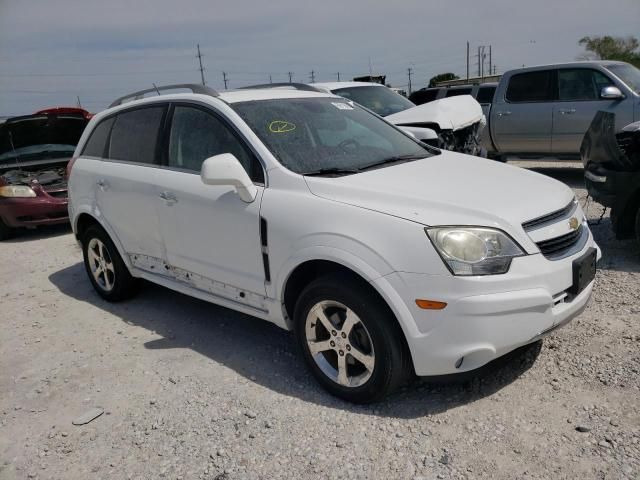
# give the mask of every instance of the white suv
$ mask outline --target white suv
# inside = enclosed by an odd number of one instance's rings
[[[598,252],[582,211],[569,187],[539,174],[487,160],[426,147],[396,127],[345,98],[306,90],[243,90],[218,93],[204,86],[164,86],[157,89],[189,88],[193,93],[163,95],[124,102],[150,92],[145,90],[119,100],[91,120],[78,145],[69,178],[69,211],[74,231],[83,248],[86,271],[98,294],[112,302],[132,296],[139,278],[273,322],[293,331],[312,373],[331,393],[357,403],[380,399],[413,373],[424,377],[472,370],[567,323],[584,309],[591,294]]]

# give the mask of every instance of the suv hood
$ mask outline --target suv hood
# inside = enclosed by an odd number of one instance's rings
[[[441,130],[458,130],[482,121],[484,118],[482,108],[478,102],[470,95],[462,95],[434,101],[405,110],[385,117],[386,120],[396,125],[407,125],[422,126],[419,124],[437,124]]]
[[[505,230],[523,245],[531,243],[522,227],[522,223],[564,208],[573,200],[574,194],[567,186],[560,182],[537,173],[493,161],[452,152],[443,151],[440,155],[371,171],[336,178],[316,177],[304,177],[313,195],[398,217],[426,225],[468,225],[496,227]]]

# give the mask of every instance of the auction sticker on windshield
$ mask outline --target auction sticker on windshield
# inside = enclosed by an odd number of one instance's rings
[[[333,105],[337,108],[341,110],[353,110],[353,106],[349,105],[351,104],[340,102],[332,102]]]

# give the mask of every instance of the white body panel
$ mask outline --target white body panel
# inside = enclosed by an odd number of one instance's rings
[[[481,105],[470,95],[462,95],[434,101],[384,117],[389,121],[397,125],[403,125],[417,123],[437,123],[442,130],[457,130],[465,128],[478,122],[484,121],[484,116]]]
[[[485,160],[444,151],[431,158],[338,178],[304,177],[283,168],[227,103],[202,95],[170,95],[135,102],[140,104],[189,98],[220,112],[245,135],[265,167],[265,185],[256,185],[259,193],[252,203],[243,202],[232,187],[204,185],[196,175],[158,167],[131,168],[120,174],[112,162],[80,157],[73,166],[69,183],[71,224],[77,233],[79,216],[87,214],[100,223],[112,237],[132,274],[196,297],[263,318],[289,329],[291,324],[283,308],[285,284],[296,267],[310,260],[329,260],[350,269],[370,283],[392,309],[406,337],[418,375],[444,374],[475,368],[534,339],[545,330],[570,320],[587,305],[592,285],[569,302],[562,293],[572,285],[572,262],[591,248],[597,248],[590,233],[582,249],[554,262],[542,256],[535,242],[566,232],[565,223],[548,226],[527,234],[522,223],[563,208],[574,198],[570,188],[541,175]],[[502,229],[520,244],[527,255],[514,259],[508,274],[460,277],[451,274],[424,232],[425,225],[481,225]],[[223,93],[222,99],[232,105],[236,101],[323,95],[317,93],[286,90],[267,90]],[[131,265],[130,256],[135,253],[161,257],[165,271],[143,270],[143,264]],[[123,199],[104,200],[95,182],[106,175],[125,175],[110,182]],[[414,304],[419,297],[447,302],[448,307],[440,311],[422,310]],[[86,129],[76,151],[77,157],[97,121],[127,105],[98,114]],[[260,216],[268,222],[268,249],[260,246]],[[167,190],[178,200],[171,205],[157,195]],[[266,278],[261,253],[267,253],[271,279]],[[464,355],[466,361],[456,369],[455,361]],[[574,215],[584,219],[579,207]],[[124,186],[138,191],[127,193]]]

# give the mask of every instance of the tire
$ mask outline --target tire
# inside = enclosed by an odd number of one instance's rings
[[[412,369],[408,351],[403,340],[403,334],[394,316],[388,307],[365,282],[343,274],[331,274],[314,280],[301,293],[294,310],[294,327],[296,339],[307,365],[320,384],[333,395],[354,403],[368,403],[380,400],[394,391],[410,376]],[[342,366],[345,375],[339,374]],[[318,350],[311,350],[313,343]]]
[[[640,205],[636,213],[635,220],[635,233],[636,239],[639,245],[640,245]]]
[[[116,302],[130,298],[136,294],[139,288],[139,279],[132,277],[109,236],[101,227],[95,225],[88,228],[82,238],[82,245],[85,270],[96,292],[104,299],[111,302]]]
[[[0,241],[8,239],[12,237],[14,233],[14,229],[10,227],[0,218]]]

